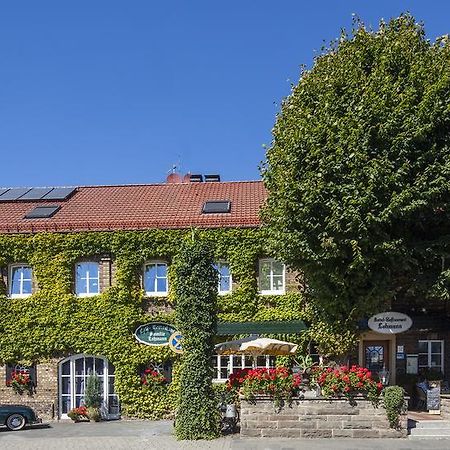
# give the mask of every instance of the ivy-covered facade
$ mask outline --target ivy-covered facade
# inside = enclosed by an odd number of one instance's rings
[[[387,305],[386,310],[392,309],[411,315],[413,326],[406,333],[387,335],[367,331],[363,323],[359,340],[339,323],[327,320],[307,301],[302,277],[274,259],[268,250],[266,231],[260,224],[258,214],[265,197],[261,182],[237,183],[182,183],[174,186],[158,185],[88,188],[79,188],[68,198],[51,202],[10,200],[0,202],[0,403],[30,404],[44,418],[55,419],[67,417],[68,410],[82,402],[86,378],[93,370],[99,375],[103,392],[103,416],[111,419],[123,416],[155,419],[172,416],[180,382],[180,357],[167,346],[150,346],[139,342],[133,334],[139,325],[162,321],[175,327],[176,300],[174,291],[177,281],[172,262],[179,252],[183,241],[197,239],[212,249],[220,277],[218,285],[218,323],[304,321],[308,326],[307,330],[271,336],[299,343],[302,351],[311,350],[311,343],[325,356],[341,355],[352,351],[352,361],[364,365],[385,365],[391,372],[391,382],[410,382],[418,371],[429,368],[442,372],[448,378],[450,363],[450,342],[447,306],[421,302]],[[253,364],[246,356],[217,356],[214,361],[214,379],[222,382],[232,370]],[[28,371],[32,384],[30,392],[17,393],[11,381],[19,370]],[[170,381],[165,384],[142,383],[143,374],[150,369],[156,369]],[[219,213],[204,213],[205,202],[226,200],[227,211]],[[52,206],[53,215],[46,218],[25,218],[29,213],[43,206]],[[269,356],[258,358],[258,365],[268,367],[276,362]],[[239,337],[221,334],[216,341]],[[416,368],[407,366],[416,354]]]
[[[0,289],[0,394],[2,403],[29,403],[45,418],[65,418],[68,410],[82,402],[85,377],[94,370],[101,379],[104,395],[103,415],[110,418],[125,416],[147,418],[162,418],[172,415],[179,384],[179,356],[167,346],[148,346],[137,341],[133,333],[139,325],[155,321],[174,324],[175,301],[173,291],[176,281],[171,265],[184,240],[194,238],[205,242],[212,248],[217,262],[228,268],[230,287],[218,296],[220,321],[308,320],[311,312],[305,307],[295,274],[283,269],[283,280],[277,280],[279,273],[266,263],[272,261],[265,245],[264,230],[258,226],[192,227],[185,226],[177,229],[101,230],[6,232],[0,233],[0,266],[2,273]],[[34,386],[32,395],[17,394],[7,383],[13,369],[33,367],[32,375]],[[143,371],[150,366],[164,371],[170,379],[168,384],[159,387],[143,385],[141,378]],[[260,294],[260,277],[261,263],[269,274],[264,273],[264,295]],[[288,338],[306,342],[308,338],[303,333]],[[0,202],[0,218],[2,213],[2,206],[12,208]],[[236,198],[234,208],[240,207]],[[274,295],[269,290],[275,286]],[[214,194],[206,193],[205,199]],[[29,204],[28,209],[37,205]]]

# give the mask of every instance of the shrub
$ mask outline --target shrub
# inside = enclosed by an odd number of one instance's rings
[[[401,428],[399,419],[400,415],[405,411],[404,389],[399,386],[388,386],[383,391],[383,401],[389,423],[391,428],[397,429]]]
[[[91,420],[95,422],[99,422],[101,419],[101,414],[99,408],[94,407],[91,407],[87,408],[87,417]]]
[[[92,407],[93,408],[99,408],[101,404],[102,398],[100,392],[101,387],[99,378],[96,373],[91,373],[88,377],[86,381],[85,395],[84,399],[85,405],[88,408]]]

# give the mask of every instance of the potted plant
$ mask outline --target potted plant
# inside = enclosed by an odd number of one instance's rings
[[[74,408],[70,410],[67,414],[69,418],[73,420],[75,422],[85,421],[89,421],[87,409],[85,406],[79,406],[81,407]]]
[[[102,399],[100,392],[101,387],[99,378],[95,372],[93,372],[87,377],[85,390],[84,397],[84,402],[87,409],[87,415],[91,421],[97,422],[101,420],[100,406]]]

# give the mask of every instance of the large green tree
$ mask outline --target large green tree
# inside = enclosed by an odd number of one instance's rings
[[[450,178],[450,45],[447,36],[432,42],[426,39],[424,29],[411,15],[403,15],[386,23],[382,22],[377,30],[369,30],[358,19],[350,36],[344,33],[316,58],[310,70],[303,69],[298,84],[293,86],[291,95],[284,100],[273,131],[273,142],[262,170],[269,197],[263,216],[268,225],[270,240],[278,256],[305,273],[312,298],[331,320],[353,320],[369,314],[397,297],[421,297],[426,294],[447,297],[450,261],[445,260],[449,253],[450,223],[449,196]]]

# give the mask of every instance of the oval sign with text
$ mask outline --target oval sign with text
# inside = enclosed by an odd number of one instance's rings
[[[154,322],[139,326],[136,330],[134,334],[137,340],[142,343],[148,345],[161,346],[169,344],[169,339],[172,334],[176,331],[173,326],[165,323],[159,322]]]
[[[376,332],[384,334],[395,334],[404,332],[408,330],[412,325],[412,319],[407,315],[402,313],[396,312],[383,312],[378,314],[373,315],[368,321],[368,325],[370,329]]]

